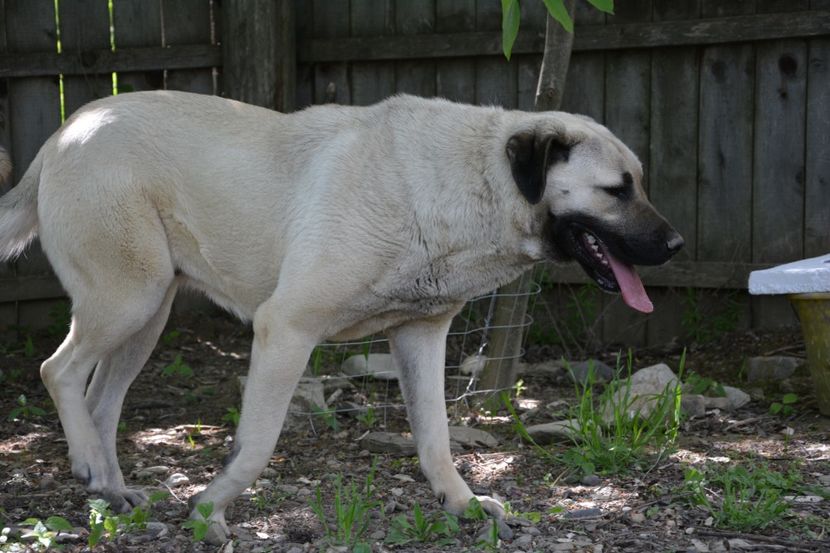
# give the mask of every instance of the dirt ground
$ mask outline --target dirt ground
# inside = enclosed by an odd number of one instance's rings
[[[770,333],[734,333],[688,351],[687,369],[749,391],[757,399],[735,413],[713,411],[684,423],[676,452],[653,465],[622,475],[586,482],[522,444],[506,416],[488,416],[466,407],[451,410],[454,423],[481,427],[500,439],[499,447],[463,451],[455,455],[456,466],[477,493],[493,494],[510,503],[512,539],[501,541],[500,551],[664,552],[669,551],[830,551],[830,499],[794,503],[778,524],[748,534],[715,527],[706,512],[690,505],[684,495],[684,469],[709,462],[767,464],[773,469],[798,471],[806,485],[825,485],[830,471],[830,420],[818,414],[806,374],[764,389],[749,390],[740,371],[746,357],[779,352],[803,357],[803,345],[797,331]],[[236,540],[221,548],[191,542],[190,532],[181,527],[187,516],[187,500],[216,475],[228,450],[234,428],[226,414],[240,403],[237,377],[246,372],[251,330],[224,316],[204,317],[174,317],[156,351],[128,395],[119,432],[119,452],[123,471],[129,482],[159,490],[174,472],[187,478],[169,489],[171,496],[153,505],[150,529],[120,536],[94,548],[98,551],[172,552],[176,551],[279,552],[325,551],[322,526],[309,505],[320,485],[324,504],[332,511],[333,475],[343,474],[345,481],[364,482],[374,457],[358,441],[367,432],[367,423],[345,414],[335,420],[297,421],[284,432],[262,480],[228,509],[228,520]],[[70,475],[66,446],[56,414],[38,377],[38,366],[60,341],[46,331],[0,349],[0,526],[18,536],[24,519],[64,516],[76,530],[64,547],[68,551],[85,551],[89,513],[86,494]],[[401,514],[411,517],[416,502],[428,517],[439,517],[440,508],[413,457],[378,455],[373,487],[379,503],[366,534],[373,551],[482,551],[486,546],[476,544],[487,522],[466,521],[446,545],[433,542],[393,546],[386,543],[392,518]],[[572,385],[528,375],[522,397],[545,406],[573,403]],[[663,360],[676,367],[682,348],[670,346],[634,352],[635,369]],[[374,430],[407,431],[405,415],[401,408],[391,408],[372,425]],[[770,401],[792,390],[800,397],[787,416],[769,414]],[[163,373],[178,356],[193,370],[193,375]],[[359,403],[372,395],[360,384],[340,398]],[[19,411],[13,421],[8,419],[24,394],[27,406],[44,408],[45,414]],[[552,352],[531,346],[528,357],[539,362]],[[400,402],[393,388],[389,401]],[[604,358],[610,362],[616,353],[608,351]],[[540,513],[539,520],[521,513]]]

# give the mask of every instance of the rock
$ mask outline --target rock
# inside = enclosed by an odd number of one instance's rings
[[[589,474],[584,476],[581,481],[582,485],[592,487],[597,486],[601,483],[601,479],[597,475],[593,474]]]
[[[341,371],[345,374],[351,376],[365,376],[367,375],[380,380],[398,380],[399,372],[395,365],[391,354],[373,354],[365,355],[359,354],[347,358],[341,365]]]
[[[522,534],[513,541],[512,545],[518,547],[528,546],[532,544],[533,536],[528,534]]]
[[[347,376],[335,375],[323,375],[317,378],[323,383],[324,389],[324,395],[328,396],[338,390],[342,390],[346,391],[354,388],[354,385]]]
[[[479,375],[484,368],[488,360],[487,356],[478,353],[467,357],[466,357],[459,367],[460,374],[476,376]]]
[[[751,401],[751,397],[740,389],[728,386],[723,387],[726,397],[705,397],[704,401],[706,409],[717,409],[725,411],[730,411],[738,409]]]
[[[306,377],[302,377],[299,382],[293,396],[289,410],[297,412],[312,413],[322,410],[327,410],[328,408],[325,398],[325,387],[322,381],[318,378]]]
[[[578,422],[575,418],[570,420],[556,421],[542,424],[527,426],[527,431],[533,440],[542,445],[560,441],[566,441],[570,440],[575,430],[578,430]]]
[[[386,453],[401,456],[414,456],[417,452],[415,443],[413,439],[397,433],[387,432],[369,432],[361,441],[361,446],[374,453]]]
[[[640,512],[631,512],[629,516],[630,520],[634,523],[639,524],[645,522],[646,518],[644,514]]]
[[[704,396],[697,394],[684,394],[681,399],[681,409],[686,416],[690,418],[700,417],[705,416],[706,404]]]
[[[804,360],[796,357],[786,356],[772,356],[768,357],[753,357],[748,359],[747,366],[747,382],[778,381],[786,379],[793,375],[798,368],[804,364]]]
[[[593,374],[594,382],[599,383],[609,382],[613,379],[615,374],[613,369],[609,366],[601,361],[593,359],[580,361],[570,364],[570,371],[566,372],[573,381],[584,385],[587,381],[590,370],[593,368]]]
[[[52,474],[45,474],[41,479],[38,486],[40,490],[50,490],[54,489],[59,486],[57,482]]]
[[[630,417],[638,414],[642,417],[647,417],[658,403],[658,396],[662,396],[666,391],[678,385],[679,381],[676,375],[666,364],[661,363],[639,370],[630,377],[630,389],[625,381],[621,381],[620,389],[614,394],[613,403],[606,406],[606,410],[603,414],[603,419],[610,424],[614,419],[613,405],[622,407],[628,393],[628,403],[627,410]]]
[[[597,508],[587,508],[583,509],[568,511],[563,515],[563,519],[572,520],[579,520],[597,518],[601,517],[603,514],[601,509]]]
[[[189,478],[185,475],[181,473],[173,473],[165,480],[165,485],[173,488],[181,486],[190,483]]]
[[[756,545],[739,538],[733,538],[727,540],[729,545],[729,550],[740,550],[744,549],[749,550],[756,549]]]
[[[565,372],[563,364],[559,361],[547,361],[543,362],[530,364],[520,364],[517,373],[519,376],[526,377],[536,377],[557,379],[563,376]]]
[[[479,429],[463,426],[449,426],[450,439],[462,446],[470,448],[483,447],[490,448],[494,448],[499,445],[499,441],[491,434],[485,431]]]
[[[159,476],[165,474],[171,470],[166,466],[161,465],[155,466],[147,467],[136,472],[135,476],[139,479],[147,479]]]

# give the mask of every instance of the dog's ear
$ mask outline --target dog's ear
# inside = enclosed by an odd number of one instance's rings
[[[536,204],[542,199],[545,189],[547,172],[551,165],[568,160],[571,146],[563,142],[560,137],[553,134],[542,134],[531,131],[524,131],[513,135],[506,143],[506,153],[510,164],[513,177],[519,190],[529,203]]]

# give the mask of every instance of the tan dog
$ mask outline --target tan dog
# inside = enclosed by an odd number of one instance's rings
[[[647,312],[652,306],[632,265],[665,263],[683,244],[682,239],[648,202],[640,185],[642,169],[634,154],[605,128],[589,119],[557,112],[527,113],[400,96],[369,107],[321,106],[286,115],[215,97],[173,92],[142,92],[97,100],[77,112],[45,144],[16,188],[0,198],[0,260],[15,256],[36,234],[72,301],[72,328],[59,350],[42,365],[41,376],[56,405],[67,438],[73,473],[91,492],[109,500],[115,509],[125,510],[145,500],[143,493],[126,487],[116,456],[116,427],[126,391],[147,360],[165,324],[177,288],[193,286],[255,326],[250,371],[234,448],[223,472],[198,496],[197,502],[213,502],[212,540],[226,538],[225,507],[257,478],[275,448],[292,394],[313,348],[323,340],[353,339],[385,330],[396,361],[423,472],[448,511],[461,514],[474,494],[452,465],[443,390],[446,334],[451,320],[467,300],[511,280],[540,260],[577,260],[604,290],[621,291],[628,305]],[[496,499],[480,497],[485,510],[498,516],[504,511]],[[9,161],[0,151],[0,169]]]

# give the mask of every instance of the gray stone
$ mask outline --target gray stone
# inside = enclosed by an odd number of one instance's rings
[[[601,483],[601,479],[597,475],[593,474],[589,474],[584,476],[581,481],[582,485],[592,487],[597,486]]]
[[[302,377],[299,382],[292,398],[290,410],[308,413],[313,413],[320,410],[327,410],[328,408],[325,398],[325,388],[323,382],[316,378]]]
[[[708,397],[704,398],[706,409],[717,409],[725,411],[730,411],[738,409],[751,401],[751,397],[746,393],[739,389],[725,385],[723,388],[726,394],[726,397]]]
[[[522,534],[513,541],[512,545],[517,547],[521,547],[526,546],[532,544],[533,536],[528,534]]]
[[[401,456],[414,456],[417,450],[413,439],[397,433],[387,432],[369,432],[361,441],[361,446],[373,453],[386,453]]]
[[[603,414],[603,419],[610,423],[614,418],[613,405],[620,407],[627,407],[628,416],[633,416],[637,414],[646,418],[658,404],[659,399],[666,391],[670,390],[680,383],[675,373],[666,365],[661,363],[639,370],[630,377],[630,389],[625,381],[621,382],[620,388],[614,395],[612,404],[606,405],[606,410]],[[628,393],[628,404],[624,406],[626,395]]]
[[[517,373],[519,376],[528,377],[559,378],[564,374],[565,370],[563,364],[559,361],[546,361],[544,362],[529,364],[520,363]]]
[[[185,475],[181,473],[173,473],[165,480],[165,485],[173,488],[188,484],[190,482],[189,478]]]
[[[586,384],[591,367],[593,367],[594,382],[610,382],[614,377],[614,370],[609,366],[603,362],[595,359],[580,361],[570,364],[570,369],[567,373],[572,380],[580,384]]]
[[[542,445],[562,441],[569,441],[572,437],[575,430],[578,430],[578,422],[575,418],[570,420],[556,421],[527,427],[527,431],[533,440]]]
[[[41,479],[39,483],[39,489],[44,490],[51,490],[58,487],[58,483],[52,474],[45,474]]]
[[[369,354],[368,356],[360,354],[347,358],[341,365],[341,371],[345,374],[351,376],[365,376],[367,375],[380,380],[397,380],[399,375],[398,369],[394,363],[391,354]]]
[[[171,470],[166,466],[161,465],[155,466],[147,467],[136,472],[135,474],[136,478],[141,479],[147,479],[159,476],[165,474]]]
[[[706,398],[699,394],[683,394],[681,401],[681,409],[684,414],[690,418],[701,417],[705,415],[706,405]]]
[[[450,439],[465,447],[472,448],[481,447],[494,448],[499,445],[499,441],[491,434],[485,431],[479,429],[463,426],[449,426]]]
[[[586,509],[582,509],[570,511],[566,512],[563,516],[564,519],[571,520],[580,520],[587,519],[598,518],[603,516],[602,510],[598,508],[588,508]]]
[[[791,377],[799,367],[804,364],[804,360],[796,357],[786,356],[770,356],[768,357],[753,357],[748,359],[747,368],[747,378],[748,382],[772,381],[779,381]]]

